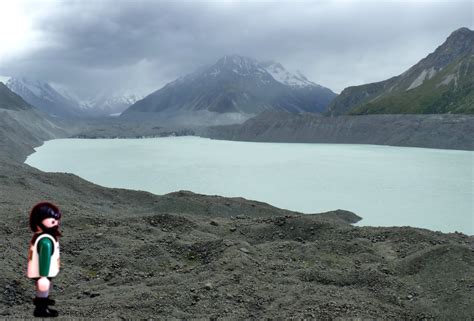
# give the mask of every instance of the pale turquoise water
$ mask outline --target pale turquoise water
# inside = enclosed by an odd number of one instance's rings
[[[474,234],[473,204],[474,194],[473,162],[474,152],[366,145],[258,143],[223,141],[194,137],[168,137],[151,139],[64,139],[48,141],[26,160],[27,164],[49,172],[71,172],[100,185],[150,191],[159,195],[178,190],[190,190],[197,193],[239,196],[266,202],[278,207],[310,213],[341,209],[353,211],[364,219],[358,225],[389,226],[413,226],[446,232],[461,231],[468,234]]]

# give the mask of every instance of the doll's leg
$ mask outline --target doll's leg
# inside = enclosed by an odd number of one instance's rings
[[[49,279],[45,277],[43,277],[36,281],[36,296],[33,301],[35,306],[35,311],[34,309],[33,315],[37,317],[54,317],[58,316],[58,312],[55,310],[49,308],[48,305],[53,305],[55,300],[50,300],[48,297],[51,283]]]
[[[36,297],[45,298],[47,298],[49,294],[50,284],[50,280],[44,276],[36,281]]]

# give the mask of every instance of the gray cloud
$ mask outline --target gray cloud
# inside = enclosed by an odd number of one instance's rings
[[[473,17],[471,1],[264,1],[258,2],[216,1],[212,2],[192,1],[165,2],[161,1],[112,1],[35,2],[29,9],[34,29],[40,34],[41,45],[3,63],[0,73],[25,75],[65,85],[85,97],[103,90],[150,92],[204,64],[211,64],[224,54],[235,53],[263,60],[269,59],[278,61],[291,70],[299,69],[312,80],[338,92],[347,86],[382,80],[401,73],[440,45],[451,32],[464,25],[472,29]]]

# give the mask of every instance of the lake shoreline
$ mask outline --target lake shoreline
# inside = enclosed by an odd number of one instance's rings
[[[359,226],[409,226],[447,232],[460,231],[469,234],[474,234],[468,217],[470,201],[465,194],[458,194],[460,190],[468,191],[470,187],[469,169],[474,153],[466,151],[350,144],[265,143],[215,140],[190,136],[132,140],[106,139],[66,139],[51,141],[38,148],[38,152],[29,156],[26,163],[39,169],[50,172],[70,172],[105,187],[143,190],[160,195],[180,190],[191,190],[200,194],[234,197],[238,196],[263,201],[277,207],[304,213],[317,213],[340,208],[363,214],[364,219]],[[448,211],[454,212],[448,222],[445,217]],[[407,177],[418,177],[414,183]],[[65,156],[57,159],[58,154]],[[276,178],[274,172],[280,173]]]

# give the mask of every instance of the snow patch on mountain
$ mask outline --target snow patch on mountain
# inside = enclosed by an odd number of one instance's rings
[[[82,101],[83,107],[88,109],[100,114],[107,115],[115,116],[119,115],[130,106],[144,97],[136,94],[113,95],[101,94],[94,98],[86,101]]]
[[[432,67],[427,70],[426,69],[422,71],[419,75],[411,84],[406,90],[407,91],[415,88],[423,84],[424,81],[427,80],[431,79],[436,73],[436,70]]]
[[[7,83],[11,78],[10,76],[6,76],[0,75],[0,82],[1,82],[6,85]]]
[[[87,102],[82,99],[67,87],[66,87],[61,84],[55,83],[50,83],[51,87],[53,88],[66,99],[72,101],[81,109],[87,112],[90,108],[90,107],[87,103]]]
[[[454,74],[450,74],[446,76],[445,76],[441,82],[437,84],[437,87],[444,85],[449,85],[450,82],[454,80],[456,83],[456,75]]]
[[[299,71],[294,74],[286,70],[280,63],[270,61],[262,63],[262,65],[265,69],[265,70],[271,74],[273,78],[279,82],[292,87],[299,87],[320,86],[310,81]]]
[[[106,91],[102,91],[94,97],[89,99],[82,99],[66,86],[58,83],[49,83],[24,77],[17,78],[4,76],[2,79],[9,80],[5,83],[11,90],[19,95],[32,105],[52,115],[80,117],[85,117],[108,116],[115,113],[120,113],[143,97],[135,94],[123,94],[121,95],[115,94],[110,90]]]
[[[74,99],[68,96],[65,96],[60,93],[48,83],[39,80],[26,78],[27,77],[15,78],[12,77],[8,80],[7,85],[10,89],[26,99],[24,96],[34,95],[36,98],[44,100],[51,102],[59,102],[63,103],[67,102],[72,105],[77,105]]]
[[[26,78],[16,79],[18,78],[11,78],[7,83],[7,85],[10,89],[18,94],[21,93],[30,92],[28,93],[33,94],[36,96],[42,97],[47,97],[46,95],[51,92],[49,91],[51,90],[46,90],[46,91],[43,95],[42,90],[42,89],[46,88],[38,81],[32,80],[30,80]]]

